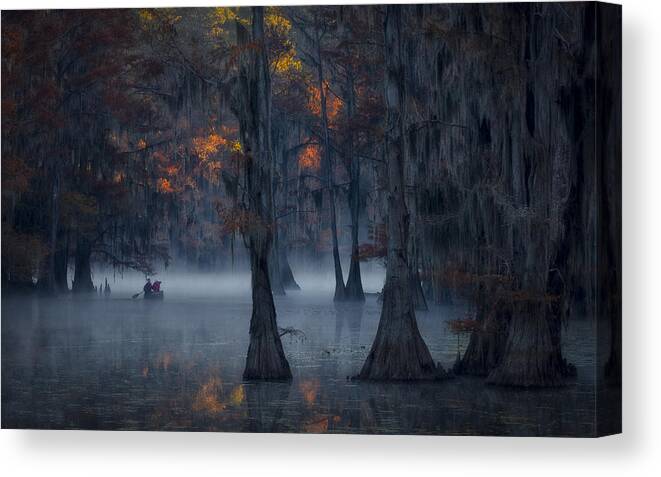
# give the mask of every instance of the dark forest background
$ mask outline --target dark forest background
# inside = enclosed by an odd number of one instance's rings
[[[297,282],[289,262],[333,267],[336,301],[364,301],[360,263],[378,259],[387,265],[381,325],[360,377],[366,379],[421,379],[446,377],[447,371],[434,363],[416,327],[415,311],[436,303],[466,302],[470,311],[454,330],[472,336],[453,372],[485,376],[494,384],[553,387],[576,372],[562,356],[562,325],[572,318],[595,315],[606,361],[598,364],[602,377],[620,380],[620,11],[614,7],[588,3],[230,8],[2,12],[2,295],[24,290],[52,294],[91,292],[94,265],[151,273],[171,262],[189,270],[225,271],[250,264],[253,280],[253,312],[246,378],[286,378],[291,375],[278,335],[273,295],[306,286]]]

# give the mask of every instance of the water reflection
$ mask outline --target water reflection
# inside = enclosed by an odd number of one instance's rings
[[[250,383],[245,386],[245,390],[247,398],[248,414],[249,424],[247,429],[251,432],[284,432],[283,427],[282,414],[286,406],[290,392],[290,383],[274,382],[276,383]]]
[[[335,315],[335,344],[340,345],[343,336],[343,332],[348,334],[349,340],[352,347],[356,347],[359,343],[361,328],[361,324],[364,311],[364,303],[334,303]]]
[[[127,300],[2,300],[2,426],[8,428],[123,429],[271,432],[529,435],[594,435],[595,397],[593,362],[596,347],[590,322],[571,322],[565,337],[567,357],[578,365],[578,378],[563,389],[522,391],[486,386],[483,379],[462,377],[437,383],[403,384],[360,383],[347,379],[359,372],[377,329],[380,306],[372,296],[365,304],[332,304],[332,297],[293,294],[277,299],[279,325],[303,330],[306,339],[285,337],[283,344],[295,377],[291,383],[245,383],[241,377],[248,341],[249,301],[243,297],[202,302],[186,299],[149,304]],[[456,337],[448,333],[445,322],[463,310],[445,307],[418,314],[419,326],[435,360],[449,368],[456,352]],[[602,415],[617,420],[618,401]]]

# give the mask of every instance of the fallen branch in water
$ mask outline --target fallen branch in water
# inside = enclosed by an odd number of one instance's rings
[[[281,338],[286,335],[291,335],[292,337],[299,338],[303,340],[307,337],[306,336],[305,333],[301,330],[297,329],[293,327],[287,327],[285,328],[278,328],[278,333]]]

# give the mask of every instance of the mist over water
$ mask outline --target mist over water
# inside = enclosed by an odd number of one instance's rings
[[[587,435],[593,433],[595,387],[593,369],[595,346],[590,322],[576,319],[565,331],[565,356],[578,367],[578,380],[563,388],[525,391],[488,387],[482,378],[462,377],[435,383],[368,383],[349,380],[360,371],[377,330],[381,306],[375,294],[368,294],[365,304],[332,303],[333,275],[323,271],[296,273],[301,290],[274,297],[279,327],[299,330],[301,334],[283,336],[283,347],[293,373],[292,383],[244,382],[242,376],[248,344],[251,305],[249,272],[196,274],[170,271],[155,276],[164,283],[165,299],[157,302],[130,297],[142,289],[143,276],[132,273],[111,281],[112,295],[108,298],[94,296],[49,298],[27,297],[4,297],[2,303],[2,427],[30,428],[309,432],[522,435]],[[435,360],[449,370],[459,350],[465,349],[467,337],[450,334],[446,321],[461,317],[467,311],[462,305],[440,306],[432,304],[429,311],[416,313],[420,330]],[[367,292],[381,290],[384,270],[366,268],[362,281]]]
[[[150,276],[152,282],[158,280],[162,282],[161,288],[169,299],[198,298],[212,301],[215,297],[238,296],[251,297],[251,281],[250,270],[243,266],[237,266],[234,271],[191,272],[173,268],[161,270]],[[292,266],[295,278],[302,290],[286,292],[293,294],[301,293],[317,295],[321,297],[333,294],[335,285],[334,270],[326,267],[315,267],[308,264],[298,267]],[[144,274],[131,271],[120,273],[99,268],[95,270],[93,281],[95,285],[103,285],[106,278],[112,290],[111,299],[129,298],[142,290],[146,280]],[[363,288],[366,293],[376,293],[381,291],[385,278],[385,267],[379,263],[368,263],[361,266],[361,271]],[[348,263],[344,268],[345,280],[348,269]]]

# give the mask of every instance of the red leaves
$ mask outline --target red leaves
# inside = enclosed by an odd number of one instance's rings
[[[17,193],[26,192],[29,186],[29,182],[34,172],[23,160],[11,157],[2,156],[2,188],[3,192],[12,192]]]
[[[222,207],[220,204],[217,208],[218,214],[222,222],[222,232],[226,234],[240,233],[246,235],[255,227],[257,227],[262,223],[260,219],[252,214],[246,209],[239,207]]]
[[[387,256],[387,249],[384,245],[378,244],[359,244],[358,258],[359,261],[366,261],[377,258],[383,258]]]
[[[387,232],[386,225],[378,223],[376,224],[370,224],[368,231],[369,233],[369,237],[374,241],[371,243],[367,243],[359,245],[358,259],[361,261],[365,261],[373,259],[384,258],[387,256]]]
[[[481,323],[477,320],[473,319],[469,317],[462,319],[456,319],[448,321],[447,324],[450,331],[454,334],[469,334],[476,331],[479,331],[481,327]]]

